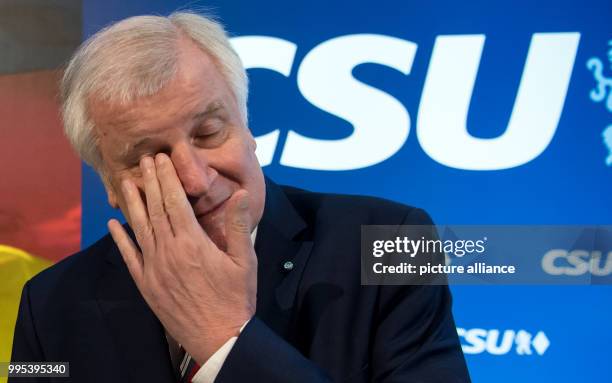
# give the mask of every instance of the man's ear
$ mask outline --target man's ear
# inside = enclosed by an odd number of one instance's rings
[[[118,210],[119,206],[116,192],[115,192],[113,186],[104,185],[106,190],[109,205],[114,208]]]
[[[106,192],[109,205],[115,209],[119,208],[117,192],[109,179],[105,174],[103,170],[99,170],[98,173],[103,183]]]

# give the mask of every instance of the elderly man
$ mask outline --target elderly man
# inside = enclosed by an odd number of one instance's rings
[[[373,198],[318,194],[276,185],[264,177],[255,155],[256,143],[247,126],[247,77],[221,26],[207,17],[179,12],[167,17],[145,16],[126,19],[99,32],[81,46],[67,67],[62,84],[63,117],[67,135],[83,159],[97,170],[106,188],[109,204],[122,210],[130,226],[109,221],[110,235],[33,278],[24,288],[14,340],[12,361],[68,361],[72,382],[212,382],[322,382],[326,381],[465,382],[469,379],[450,310],[450,294],[446,286],[360,286],[360,224],[430,224],[424,211]]]

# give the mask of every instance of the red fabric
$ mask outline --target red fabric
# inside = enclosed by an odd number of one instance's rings
[[[193,378],[201,366],[196,362],[192,360],[193,362],[191,365],[189,370],[187,371],[186,378],[185,382],[191,383]]]

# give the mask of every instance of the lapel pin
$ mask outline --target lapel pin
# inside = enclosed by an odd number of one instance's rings
[[[294,266],[293,262],[289,261],[285,261],[283,265],[283,270],[287,272],[291,271],[294,267]]]

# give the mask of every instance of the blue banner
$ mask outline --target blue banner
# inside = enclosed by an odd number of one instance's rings
[[[233,43],[250,72],[249,124],[258,142],[258,156],[266,174],[278,182],[313,190],[379,196],[426,209],[437,224],[512,225],[610,225],[612,218],[612,6],[609,1],[423,1],[313,1],[303,2],[263,1],[251,2],[217,1],[205,2],[113,0],[82,2],[85,38],[109,23],[134,15],[147,13],[166,14],[178,9],[213,9],[234,36]],[[612,342],[612,291],[610,286],[454,286],[455,319],[474,382],[571,382],[606,381],[611,376],[608,347]],[[104,189],[91,169],[83,168],[83,247],[106,233],[106,220],[117,213],[104,204]]]

